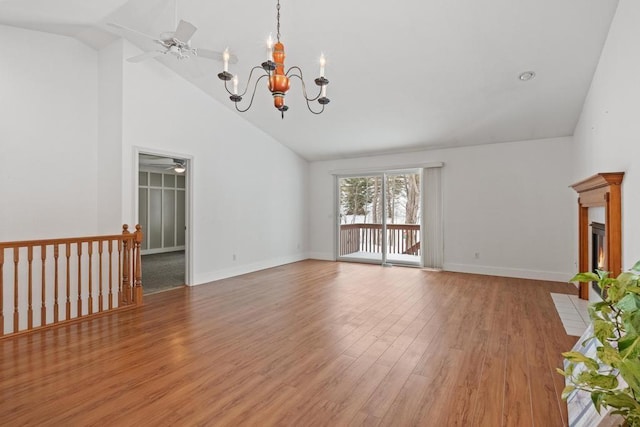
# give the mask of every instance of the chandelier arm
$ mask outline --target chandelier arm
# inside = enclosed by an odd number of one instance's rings
[[[224,84],[225,90],[230,94],[228,95],[233,95],[233,93],[228,89],[227,85],[227,81],[225,79]]]
[[[325,105],[322,105],[321,110],[317,112],[312,109],[310,105],[310,101],[306,100],[307,106],[310,112],[316,115],[318,115],[322,114],[325,108]]]
[[[235,104],[236,110],[243,113],[247,111],[251,108],[256,92],[258,83],[265,77],[267,77],[267,75],[266,74],[261,76],[256,80],[251,98],[249,104],[246,109],[242,109],[238,108],[238,103],[236,102]],[[246,89],[245,92],[246,94]]]
[[[237,95],[244,97],[248,90],[251,80],[253,74],[256,69],[265,70],[260,66],[256,66],[251,69],[249,77],[247,81],[247,84],[243,93]],[[227,81],[225,79],[224,84],[224,86],[229,95],[234,95],[234,93],[229,90],[227,85]],[[268,76],[268,74],[266,75],[261,76],[261,78],[264,77]]]
[[[247,93],[250,83],[253,74],[255,70],[260,69],[258,70],[266,71],[260,66],[254,66],[251,70],[244,92],[240,95],[243,96]],[[267,75],[269,74],[265,74],[261,76],[257,79],[256,84],[257,86],[257,81],[259,81],[261,78],[269,76]],[[254,92],[255,94],[255,90],[254,88]]]
[[[318,100],[320,97],[322,92],[322,88],[320,88],[320,90],[317,96],[313,98],[309,98],[307,94],[306,87],[306,85],[302,76],[302,70],[297,66],[293,66],[287,71],[286,75],[291,78],[296,77],[301,81],[303,92],[303,97],[304,95],[306,101],[308,102],[312,102]],[[298,70],[300,74],[289,74],[294,70]]]
[[[306,94],[306,91],[304,81],[300,75],[296,74],[291,74],[290,76],[291,78],[296,77],[301,80],[303,87],[303,95],[305,99],[307,106],[308,110],[312,113],[316,115],[319,115],[323,113],[325,107],[324,103],[322,106],[320,110],[318,111],[314,111],[311,107],[311,102],[316,101],[319,97],[320,95],[313,99],[308,98]]]

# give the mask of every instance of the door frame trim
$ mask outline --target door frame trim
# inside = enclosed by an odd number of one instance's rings
[[[186,224],[185,241],[185,284],[189,286],[193,285],[194,251],[193,226],[194,222],[193,196],[195,159],[192,154],[183,153],[138,146],[133,146],[133,193],[133,206],[134,216],[138,221],[139,215],[139,173],[140,169],[139,158],[139,154],[145,154],[173,158],[178,158],[186,160],[186,167],[185,176],[186,180],[185,203],[185,220]]]

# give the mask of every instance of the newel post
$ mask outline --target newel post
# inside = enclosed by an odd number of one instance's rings
[[[141,256],[141,245],[143,238],[143,234],[141,226],[139,224],[135,227],[136,229],[134,239],[134,251],[135,263],[134,294],[133,296],[135,304],[139,306],[143,304],[143,298],[142,275],[141,267],[142,263]]]
[[[123,245],[122,273],[122,303],[126,305],[130,303],[131,297],[130,274],[129,245],[129,237],[131,233],[128,230],[128,225],[124,223],[123,228],[123,237],[122,241]]]

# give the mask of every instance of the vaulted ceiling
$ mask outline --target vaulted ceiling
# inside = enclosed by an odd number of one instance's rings
[[[318,74],[320,52],[327,57],[326,76],[330,81],[327,95],[332,101],[319,117],[308,112],[297,79],[286,96],[289,109],[282,121],[267,89],[260,86],[253,106],[243,117],[307,159],[314,160],[443,147],[461,146],[572,135],[575,127],[617,5],[617,0],[449,0],[341,1],[281,0],[282,40],[287,50],[286,65],[301,65],[312,92],[316,90],[313,80]],[[106,25],[110,21],[154,36],[174,29],[176,0],[0,0],[0,23],[74,37],[97,49],[122,36],[145,51],[155,48],[152,41]],[[177,16],[198,26],[191,45],[221,51],[227,46],[240,60],[229,71],[239,74],[241,90],[251,68],[266,59],[265,41],[270,32],[275,35],[275,1],[177,0]],[[168,54],[157,59],[233,110],[233,105],[216,75],[222,69],[221,63],[201,58],[180,61]],[[536,72],[536,78],[525,82],[517,78],[523,71]]]

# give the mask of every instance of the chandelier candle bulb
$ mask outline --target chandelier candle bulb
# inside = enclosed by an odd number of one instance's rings
[[[326,95],[327,85],[323,85],[321,88],[321,96],[322,98],[326,97]]]
[[[321,54],[320,61],[320,77],[324,77],[325,75],[325,70],[326,60],[324,54]]]
[[[267,61],[269,61],[272,59],[273,47],[273,42],[272,35],[270,34],[267,40]]]
[[[224,68],[224,72],[228,72],[228,68],[230,56],[228,48],[226,48],[223,54],[223,60]]]
[[[233,81],[233,94],[236,95],[238,94],[238,84],[239,78],[238,80],[238,75],[235,75],[232,81]]]

